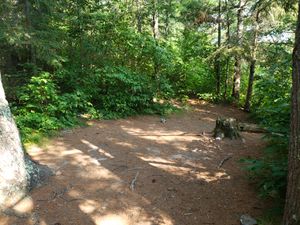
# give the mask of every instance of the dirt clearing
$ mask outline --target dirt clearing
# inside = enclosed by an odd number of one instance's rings
[[[45,147],[31,147],[28,152],[35,160],[47,165],[56,171],[56,176],[51,177],[47,184],[34,190],[29,196],[16,205],[11,216],[0,216],[0,224],[17,225],[151,225],[204,225],[208,224],[223,225],[238,225],[240,216],[245,213],[257,218],[262,212],[262,200],[258,198],[253,186],[249,182],[238,160],[243,157],[258,155],[265,144],[261,139],[261,134],[242,133],[244,140],[231,140],[225,139],[221,141],[214,140],[208,132],[212,131],[215,125],[215,121],[218,116],[231,116],[245,122],[247,115],[236,109],[199,102],[194,104],[189,112],[170,116],[166,118],[166,123],[161,123],[159,116],[140,116],[111,121],[91,121],[88,127],[75,129],[63,133],[58,137],[53,139]],[[229,159],[219,168],[220,164],[225,158]]]

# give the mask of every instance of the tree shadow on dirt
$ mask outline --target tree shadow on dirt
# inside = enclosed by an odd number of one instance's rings
[[[77,129],[70,133],[63,134],[43,150],[38,149],[30,151],[34,158],[51,167],[55,170],[56,174],[47,184],[34,190],[30,196],[29,207],[32,211],[29,217],[21,218],[8,217],[5,224],[20,224],[63,225],[67,224],[128,225],[156,225],[236,224],[240,214],[249,213],[254,216],[258,213],[252,208],[259,203],[237,165],[236,161],[241,155],[245,155],[244,149],[250,146],[242,146],[240,141],[225,141],[221,143],[214,141],[210,136],[181,135],[192,133],[199,133],[212,130],[214,123],[213,119],[205,121],[205,126],[201,127],[195,122],[199,114],[191,114],[180,120],[180,116],[174,116],[168,119],[166,124],[160,124],[158,117],[140,117],[124,120],[93,122],[93,126]],[[221,160],[229,154],[235,154],[232,159],[222,168],[217,168]],[[257,140],[256,136],[245,138]]]

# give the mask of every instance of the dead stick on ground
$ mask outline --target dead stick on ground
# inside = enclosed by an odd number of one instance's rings
[[[219,170],[223,165],[223,164],[231,158],[232,158],[232,156],[228,156],[225,158],[219,163],[218,168]]]
[[[137,172],[134,179],[131,181],[130,188],[133,192],[134,191],[135,185],[136,182],[139,174],[139,172]]]

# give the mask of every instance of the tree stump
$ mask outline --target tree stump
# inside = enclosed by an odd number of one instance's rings
[[[240,135],[238,131],[238,124],[236,119],[232,118],[218,118],[216,121],[216,126],[214,130],[214,137],[219,140],[223,139],[223,138],[227,137],[231,139],[235,139],[240,138]]]

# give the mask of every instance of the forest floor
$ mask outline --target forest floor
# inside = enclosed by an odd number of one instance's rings
[[[89,126],[70,130],[51,140],[43,147],[33,146],[28,149],[29,154],[37,161],[52,168],[56,173],[46,184],[35,189],[14,207],[15,212],[20,212],[11,216],[0,216],[0,224],[15,225],[137,225],[238,225],[240,216],[244,214],[248,214],[256,218],[261,215],[265,206],[262,200],[258,198],[254,185],[250,183],[245,172],[241,167],[240,158],[259,155],[265,144],[260,134],[248,133],[242,133],[243,140],[233,140],[225,139],[221,141],[215,140],[210,133],[215,125],[215,121],[218,116],[234,117],[242,121],[247,121],[247,115],[241,111],[227,106],[215,105],[202,102],[191,102],[191,109],[185,112],[171,115],[166,118],[166,123],[160,123],[160,116],[138,116],[125,119],[101,121],[90,121]],[[219,163],[228,156],[232,156],[219,168]]]

